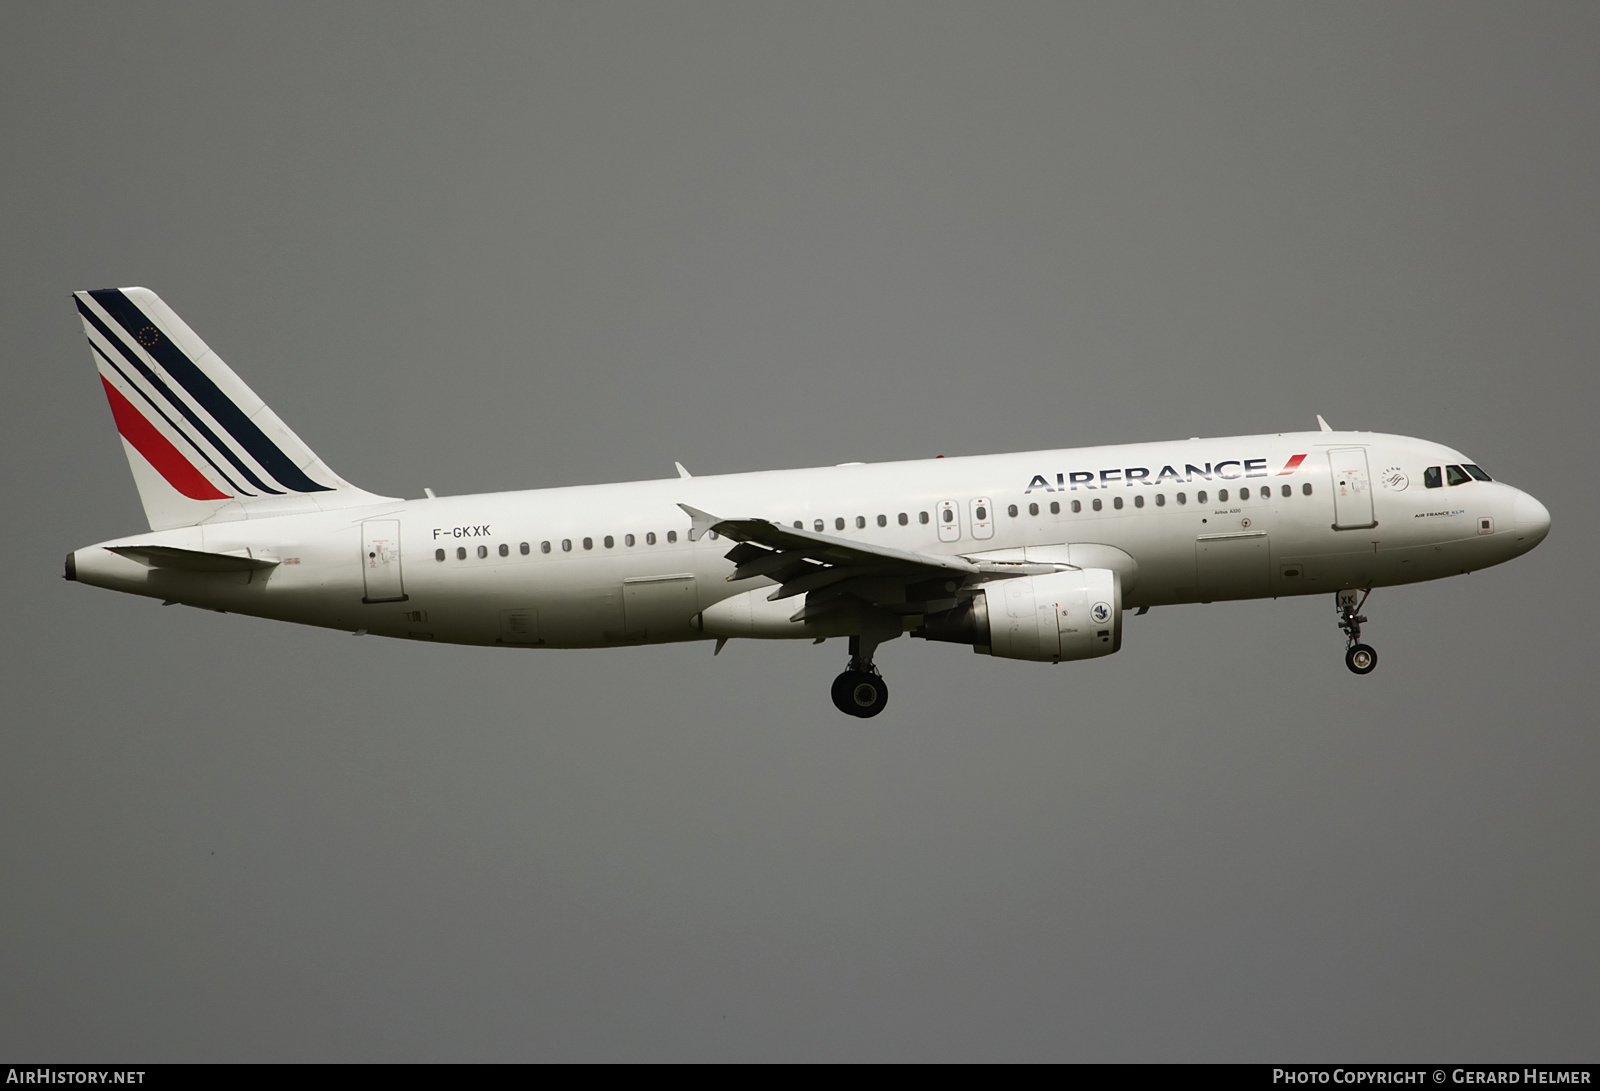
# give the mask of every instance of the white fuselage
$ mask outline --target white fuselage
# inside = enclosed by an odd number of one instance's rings
[[[320,513],[246,519],[136,535],[77,551],[71,559],[81,582],[199,606],[374,634],[470,644],[587,647],[719,636],[703,614],[719,602],[771,583],[759,577],[732,583],[727,540],[706,534],[691,542],[685,504],[730,518],[755,518],[923,554],[1068,561],[1072,547],[1105,547],[1092,563],[1120,571],[1123,607],[1318,593],[1433,579],[1499,564],[1533,548],[1548,529],[1548,513],[1531,495],[1490,480],[1424,488],[1425,468],[1470,461],[1459,453],[1427,441],[1372,433],[1313,432],[1126,445],[700,477],[403,501]],[[108,550],[112,546],[166,546],[278,562],[256,571],[197,572],[150,566]]]

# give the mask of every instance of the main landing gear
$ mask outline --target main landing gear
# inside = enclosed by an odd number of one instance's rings
[[[1340,615],[1339,628],[1346,633],[1348,645],[1345,658],[1348,669],[1359,676],[1371,673],[1377,665],[1377,654],[1373,648],[1360,642],[1362,624],[1369,620],[1359,613],[1370,593],[1370,587],[1362,591],[1352,589],[1339,591],[1336,596],[1336,604]]]
[[[866,648],[864,654],[861,636],[850,636],[849,641],[850,659],[848,668],[835,679],[832,686],[832,698],[837,708],[848,715],[864,718],[876,716],[886,707],[888,696],[886,684],[871,659],[875,644]]]

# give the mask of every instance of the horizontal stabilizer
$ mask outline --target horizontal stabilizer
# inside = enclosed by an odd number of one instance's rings
[[[278,561],[231,553],[216,553],[161,546],[136,546],[109,546],[109,551],[151,567],[203,572],[252,572],[276,567]]]

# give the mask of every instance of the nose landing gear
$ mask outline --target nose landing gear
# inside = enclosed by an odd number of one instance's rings
[[[1347,636],[1348,645],[1345,658],[1348,669],[1359,676],[1371,673],[1377,665],[1377,653],[1373,648],[1360,642],[1362,624],[1369,620],[1359,613],[1370,593],[1370,587],[1359,592],[1352,589],[1339,591],[1336,595],[1336,605],[1340,616],[1339,627]]]
[[[868,648],[864,655],[861,636],[853,636],[849,638],[850,660],[848,668],[835,679],[832,686],[832,698],[837,708],[848,715],[864,718],[876,716],[886,707],[888,696],[886,684],[872,661],[871,652],[876,647]]]

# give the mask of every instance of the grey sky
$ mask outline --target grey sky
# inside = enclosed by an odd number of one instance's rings
[[[0,1055],[16,1059],[853,1059],[1594,1060],[1600,1032],[1600,808],[1592,598],[1594,353],[1600,336],[1600,10],[1591,4],[921,5],[10,5],[0,12],[5,354],[0,446],[11,509],[0,763]],[[1131,621],[1119,656],[1051,669],[900,640],[879,653],[894,701],[876,721],[845,721],[827,701],[840,643],[528,653],[406,645],[160,605],[60,581],[64,552],[144,525],[68,292],[136,284],[156,289],[342,476],[403,496],[669,476],[676,458],[698,473],[1303,428],[1320,412],[1338,427],[1401,432],[1452,444],[1549,505],[1552,536],[1529,557],[1473,576],[1374,594],[1367,635],[1384,658],[1370,679],[1351,676],[1325,599],[1163,608]]]

